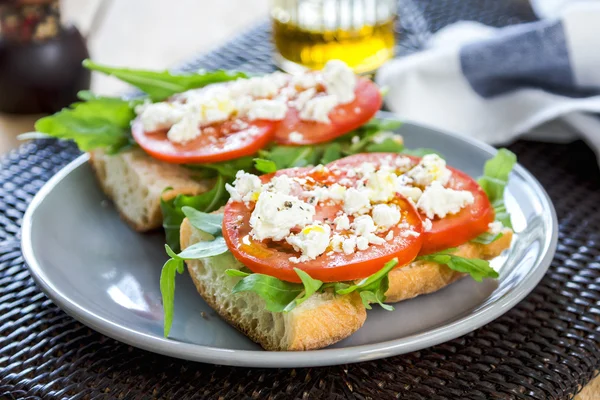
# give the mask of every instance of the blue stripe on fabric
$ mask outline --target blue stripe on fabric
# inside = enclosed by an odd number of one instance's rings
[[[536,87],[560,94],[575,96],[582,95],[577,91],[571,66],[563,27],[561,21],[542,21],[523,25],[505,28],[496,36],[487,40],[467,44],[460,49],[462,72],[475,92],[486,98],[496,96],[521,87]]]

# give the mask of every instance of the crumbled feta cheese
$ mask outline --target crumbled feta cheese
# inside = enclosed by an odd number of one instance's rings
[[[284,175],[275,176],[266,186],[265,184],[265,190],[267,190],[287,195],[290,194],[292,186],[293,180],[288,176],[284,174]]]
[[[270,100],[263,99],[254,101],[249,105],[248,110],[248,116],[250,120],[262,119],[263,120],[282,120],[285,116],[287,112],[287,106],[282,102],[275,100]]]
[[[339,103],[335,95],[327,95],[325,96],[320,96],[314,97],[308,100],[300,112],[300,119],[307,121],[313,121],[325,123],[329,123],[330,121],[328,115]]]
[[[504,227],[501,221],[494,221],[488,225],[488,229],[490,233],[496,235],[500,233],[503,229]]]
[[[310,88],[310,89],[303,91],[297,95],[297,96],[291,103],[297,110],[302,111],[305,106],[310,99],[314,98],[317,92],[314,88]]]
[[[302,134],[296,131],[289,133],[289,140],[293,143],[299,143],[303,141],[304,137]]]
[[[376,227],[374,222],[371,216],[367,215],[363,215],[356,218],[353,223],[352,226],[357,236],[365,236],[376,231]]]
[[[367,249],[369,245],[369,240],[365,237],[361,236],[356,239],[356,245],[357,249],[362,251]]]
[[[336,229],[337,231],[341,231],[350,229],[350,222],[348,217],[346,214],[342,214],[334,219],[334,224],[336,224]]]
[[[451,171],[446,168],[446,162],[442,158],[435,154],[428,154],[423,157],[419,164],[406,173],[408,177],[414,180],[415,184],[425,187],[436,181],[444,185],[447,183],[451,176]]]
[[[378,171],[368,176],[367,187],[369,190],[370,188],[369,197],[371,201],[380,202],[388,201],[394,197],[396,192],[396,175],[392,173],[384,171]]]
[[[354,93],[356,86],[357,78],[353,71],[343,62],[339,60],[331,60],[327,62],[323,71],[323,81],[328,93],[336,96],[340,104],[346,104],[351,102],[356,98]]]
[[[347,189],[343,186],[337,183],[335,183],[329,187],[329,190],[328,197],[333,200],[343,200]]]
[[[401,185],[397,185],[399,186],[396,186],[396,192],[411,200],[416,203],[418,201],[422,194],[422,190],[417,187]]]
[[[364,177],[367,177],[376,171],[375,165],[373,163],[363,162],[360,166],[355,169],[355,172],[359,174]]]
[[[412,161],[410,158],[406,157],[397,157],[394,163],[396,167],[402,170],[405,170],[411,167],[412,165]]]
[[[230,85],[230,91],[233,96],[248,95],[257,98],[265,98],[275,96],[286,83],[288,78],[283,74],[279,73],[275,73],[259,77],[253,77],[249,79],[238,79]]]
[[[411,236],[416,237],[420,236],[419,232],[418,232],[411,230],[404,230],[399,234],[403,237],[407,237]]]
[[[320,255],[324,253],[329,245],[331,229],[328,225],[321,225],[316,224],[305,226],[299,234],[292,235],[286,238],[287,243],[293,246],[294,250],[301,252],[300,261],[314,260]]]
[[[389,242],[389,241],[393,240],[394,236],[394,232],[393,230],[389,230],[389,231],[385,237],[385,240]]]
[[[379,245],[383,244],[386,242],[385,239],[380,237],[373,233],[371,233],[366,236],[370,244]]]
[[[377,226],[387,229],[398,224],[400,220],[401,216],[399,209],[393,205],[392,206],[385,204],[378,204],[373,208],[372,215],[373,220]]]
[[[349,178],[353,178],[356,177],[356,171],[353,169],[349,169],[347,172],[346,176]]]
[[[281,240],[290,235],[290,230],[296,227],[302,228],[311,223],[315,213],[315,207],[300,200],[296,197],[272,192],[265,191],[260,193],[249,222],[252,229],[251,236],[257,240],[272,239],[276,241]]]
[[[144,130],[149,132],[169,128],[180,121],[185,114],[185,108],[179,103],[172,103],[160,102],[162,103],[144,104],[136,107],[135,111],[138,114]]]
[[[177,143],[186,143],[198,137],[201,133],[200,124],[197,118],[191,116],[187,116],[172,126],[169,130],[167,134],[167,138],[172,142]]]
[[[423,230],[426,232],[431,231],[432,227],[432,221],[428,218],[427,218],[423,221],[422,226],[423,224]]]
[[[351,138],[351,143],[354,144],[358,144],[360,141],[360,137],[356,135]]]
[[[355,236],[351,236],[343,240],[342,248],[343,252],[347,255],[353,254],[355,252],[356,244],[356,238]]]
[[[342,245],[344,241],[344,237],[340,235],[336,234],[332,237],[330,244],[331,247],[334,252],[341,252],[342,250]]]
[[[350,215],[357,214],[362,214],[366,212],[370,209],[371,205],[366,191],[360,191],[354,188],[350,188],[346,190],[344,197],[344,205],[343,207],[345,212]]]
[[[319,75],[315,73],[304,73],[302,74],[294,75],[291,79],[291,85],[295,87],[305,88],[313,88],[318,84],[319,80]]]
[[[462,191],[444,188],[439,181],[434,181],[431,185],[427,187],[417,203],[417,208],[423,212],[430,220],[436,216],[443,218],[449,214],[454,214],[458,212],[467,205],[474,203],[474,198],[472,193],[468,191]]]
[[[403,140],[402,136],[399,135],[394,132],[388,131],[381,131],[376,134],[372,137],[372,141],[377,144],[380,144],[387,140],[387,139],[391,139],[396,142],[400,144],[403,144]]]
[[[225,187],[233,201],[242,201],[247,202],[252,200],[256,200],[256,198],[251,198],[256,195],[261,191],[262,185],[260,178],[255,175],[247,173],[241,170],[236,173],[236,178],[233,183],[233,185],[226,184]]]

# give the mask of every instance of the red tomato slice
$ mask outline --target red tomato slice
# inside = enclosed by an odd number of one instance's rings
[[[242,202],[229,202],[224,209],[223,234],[229,248],[235,257],[253,272],[266,274],[289,282],[301,282],[293,268],[299,268],[308,273],[312,278],[327,282],[349,281],[366,277],[380,270],[387,261],[397,257],[400,266],[410,263],[416,256],[421,246],[422,238],[422,222],[415,208],[407,199],[399,195],[392,201],[400,208],[403,222],[408,224],[403,227],[393,227],[394,236],[392,240],[380,245],[371,245],[365,250],[359,250],[349,255],[339,252],[329,253],[329,249],[314,260],[300,263],[291,263],[290,258],[300,255],[287,242],[257,241],[251,238],[249,220],[254,207],[254,202],[248,206]],[[318,182],[332,178],[327,173],[319,172],[315,173],[309,168],[292,168],[262,177],[263,182],[267,182],[275,176],[283,174],[305,178],[310,176]],[[314,221],[333,224],[336,214],[341,208],[341,204],[329,203],[327,205],[317,204]],[[404,235],[409,229],[420,234],[416,237],[412,235]],[[378,236],[384,237],[388,230]]]
[[[170,163],[205,163],[225,161],[254,154],[267,145],[272,138],[277,123],[269,121],[247,121],[241,120],[218,123],[202,128],[203,132],[196,138],[184,144],[173,143],[167,137],[168,130],[161,130],[153,132],[145,132],[140,120],[136,119],[132,124],[132,133],[133,137],[143,150],[155,158]]]
[[[279,125],[275,134],[275,141],[281,144],[290,145],[303,145],[314,144],[328,141],[347,133],[363,125],[373,117],[382,105],[382,97],[378,87],[372,82],[365,78],[357,78],[357,83],[355,91],[355,100],[350,103],[336,107],[329,114],[330,123],[325,123],[301,120],[297,109],[290,107],[285,118]],[[291,141],[290,135],[293,131],[302,134],[302,140]]]
[[[423,243],[419,255],[432,253],[461,245],[487,231],[489,223],[493,222],[495,217],[493,208],[486,194],[476,181],[463,172],[448,166],[447,168],[452,171],[452,175],[446,187],[456,190],[466,190],[472,193],[475,200],[473,204],[467,206],[457,213],[446,217],[442,219],[436,218],[432,220],[432,229],[423,232]],[[412,166],[417,165],[421,158],[412,156],[390,153],[371,153],[367,154],[359,154],[341,159],[328,164],[329,169],[336,167],[342,168],[360,165],[366,162],[380,165],[386,158],[392,165],[398,158],[407,157],[412,161]],[[425,215],[420,215],[424,221]]]

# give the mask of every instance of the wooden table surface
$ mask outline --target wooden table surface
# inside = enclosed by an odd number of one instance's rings
[[[62,11],[64,19],[75,23],[85,35],[89,34],[88,41],[91,57],[98,62],[114,65],[155,69],[167,68],[195,54],[210,50],[267,15],[270,0],[221,0],[217,2],[208,0],[62,0]],[[34,121],[40,116],[12,116],[0,114],[0,155],[19,145],[16,135],[32,130]],[[109,77],[94,75],[91,89],[102,94],[115,94],[121,92],[128,87],[122,83]],[[577,396],[576,400],[600,400],[600,376],[586,386]]]

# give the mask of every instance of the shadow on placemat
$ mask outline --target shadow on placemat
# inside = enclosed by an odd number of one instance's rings
[[[223,367],[177,360],[136,349],[100,335],[67,316],[40,292],[31,279],[21,257],[19,231],[22,216],[32,197],[55,172],[80,153],[72,144],[41,140],[26,144],[3,159],[0,166],[0,398],[83,399],[149,399],[235,398],[276,399],[394,398],[411,399],[568,399],[591,379],[600,365],[600,247],[600,173],[593,153],[582,142],[560,145],[520,141],[511,147],[521,161],[543,184],[555,204],[560,226],[558,250],[548,273],[537,288],[521,303],[502,317],[471,334],[432,348],[383,360],[336,367],[278,370]],[[521,0],[405,0],[400,2],[399,51],[404,55],[419,48],[430,32],[458,19],[472,19],[495,25],[526,21],[534,17]],[[268,28],[260,26],[230,44],[191,63],[186,67],[229,68],[272,71]]]

